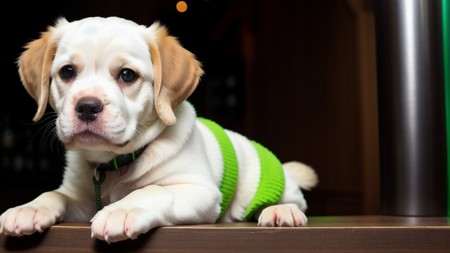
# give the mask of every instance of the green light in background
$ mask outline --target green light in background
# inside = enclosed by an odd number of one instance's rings
[[[449,25],[450,21],[449,19],[450,11],[450,5],[449,0],[442,0],[442,29],[444,62],[444,75],[446,110],[446,118],[447,124],[446,128],[447,134],[447,161],[450,156],[450,29]],[[448,160],[447,163],[447,215],[450,216],[450,163]]]

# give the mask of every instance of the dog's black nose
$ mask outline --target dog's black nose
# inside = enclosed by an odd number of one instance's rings
[[[85,122],[89,122],[93,121],[97,118],[99,113],[103,110],[103,105],[101,101],[97,98],[93,97],[84,97],[80,99],[79,99],[76,105],[75,110],[77,113],[77,117],[81,120]]]

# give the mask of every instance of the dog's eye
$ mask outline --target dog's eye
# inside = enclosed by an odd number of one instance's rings
[[[65,80],[68,80],[74,77],[76,73],[74,67],[71,65],[67,65],[63,67],[62,67],[59,73],[60,77]]]
[[[119,81],[127,83],[130,83],[136,80],[137,79],[137,75],[136,72],[128,68],[125,68],[121,70],[119,76]]]

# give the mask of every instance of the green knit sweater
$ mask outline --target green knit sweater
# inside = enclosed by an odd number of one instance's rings
[[[246,211],[244,217],[245,220],[250,220],[254,218],[254,213],[263,207],[278,203],[284,190],[285,179],[281,162],[277,158],[273,153],[263,146],[255,141],[250,141],[257,152],[260,162],[260,177],[257,190]],[[221,211],[218,220],[222,217],[227,210],[233,199],[237,186],[239,171],[239,165],[235,150],[231,141],[222,127],[216,123],[208,119],[202,118],[198,120],[205,125],[213,134],[216,138],[219,144],[222,153],[224,170],[220,188],[222,194]]]

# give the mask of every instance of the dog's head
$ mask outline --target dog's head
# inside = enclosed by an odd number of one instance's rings
[[[146,28],[131,21],[115,17],[103,18],[97,16],[71,22],[61,18],[37,39],[27,44],[26,49],[18,59],[19,72],[23,85],[31,96],[36,100],[38,108],[33,120],[41,120],[48,102],[57,114],[56,127],[59,139],[67,145],[85,148],[104,146],[124,146],[144,128],[157,120],[161,120],[166,125],[173,125],[176,121],[174,109],[190,95],[196,87],[203,72],[200,64],[191,53],[182,47],[176,39],[168,34],[164,26],[156,23]]]

